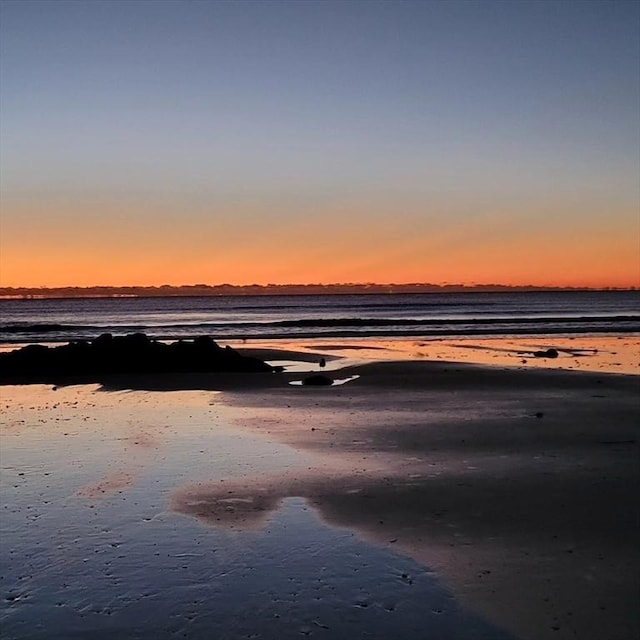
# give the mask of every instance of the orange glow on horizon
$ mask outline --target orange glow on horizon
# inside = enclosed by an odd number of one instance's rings
[[[398,265],[392,268],[368,268],[366,256],[359,256],[333,263],[318,258],[310,265],[307,256],[289,256],[286,268],[279,264],[263,264],[259,258],[253,263],[243,256],[225,258],[224,264],[212,260],[209,266],[198,261],[178,260],[168,266],[161,256],[149,256],[139,262],[125,259],[113,262],[101,255],[75,254],[73,258],[52,254],[27,255],[12,261],[12,269],[2,267],[1,287],[36,287],[146,286],[207,284],[258,285],[367,283],[388,284],[428,283],[437,285],[458,284],[466,286],[496,284],[511,286],[610,288],[636,288],[640,286],[640,277],[631,257],[612,266],[605,258],[586,264],[573,254],[541,264],[532,255],[526,256],[516,247],[502,253],[503,259],[519,257],[517,268],[505,269],[490,261],[480,263],[471,252],[464,262],[456,260],[456,256],[438,263],[426,261],[424,268]]]
[[[278,218],[270,211],[214,211],[188,222],[148,204],[144,209],[133,207],[115,212],[112,206],[94,207],[89,217],[81,207],[16,207],[11,223],[4,222],[0,248],[0,287],[131,286],[189,285],[197,283],[247,285],[254,284],[413,283],[607,288],[640,287],[640,245],[636,212],[625,210],[617,227],[594,211],[580,209],[580,228],[576,230],[576,214],[558,215],[553,227],[545,222],[535,206],[515,217],[508,207],[470,216],[461,203],[457,211],[447,210],[447,216],[426,213],[417,205],[406,205],[401,219],[388,202],[376,205],[369,202],[327,207],[304,216]],[[543,217],[550,220],[561,205],[551,203]]]

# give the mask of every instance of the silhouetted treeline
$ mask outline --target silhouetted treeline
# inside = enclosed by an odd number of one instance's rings
[[[216,285],[198,284],[193,285],[131,286],[59,287],[50,288],[4,287],[0,289],[0,298],[42,298],[115,297],[191,297],[224,296],[287,295],[356,294],[427,293],[471,292],[511,292],[544,291],[623,290],[609,287],[598,289],[583,287],[544,287],[531,285],[523,286],[514,286],[495,284],[471,285],[451,284],[441,285],[426,283],[392,284],[355,283],[344,283],[340,284],[259,284],[243,285],[221,284]]]

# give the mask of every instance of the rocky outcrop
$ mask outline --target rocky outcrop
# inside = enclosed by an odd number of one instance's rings
[[[557,350],[553,348],[550,348],[546,350],[534,351],[533,353],[534,357],[539,358],[557,358],[559,354]]]
[[[243,356],[228,346],[223,348],[208,336],[166,344],[152,339],[141,333],[117,337],[105,333],[91,341],[75,341],[62,346],[50,347],[34,344],[8,353],[0,354],[0,382],[4,384],[26,382],[55,382],[67,377],[97,380],[102,376],[112,374],[144,374],[194,372],[221,373],[273,372],[274,368],[259,359]]]

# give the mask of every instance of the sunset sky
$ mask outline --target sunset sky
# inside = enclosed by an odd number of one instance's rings
[[[0,1],[1,166],[0,286],[27,286],[380,282],[489,283],[589,286],[640,286],[640,3],[633,1],[544,2],[260,1]]]

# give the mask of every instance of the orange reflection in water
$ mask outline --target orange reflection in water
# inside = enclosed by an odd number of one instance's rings
[[[298,349],[315,355],[307,359],[308,369],[316,370],[320,355],[331,355],[340,359],[327,361],[327,369],[336,370],[350,365],[373,361],[423,360],[448,361],[493,366],[527,368],[544,368],[640,375],[640,336],[625,336],[605,336],[569,337],[561,336],[529,337],[525,336],[497,338],[458,337],[451,339],[388,339],[366,338],[332,339],[304,339],[293,341],[266,342],[262,341],[230,342],[236,348],[274,348],[294,351]],[[558,351],[558,358],[536,357],[535,352],[553,349]],[[270,361],[278,357],[266,355],[266,359]],[[298,364],[295,370],[303,370],[303,366]]]

